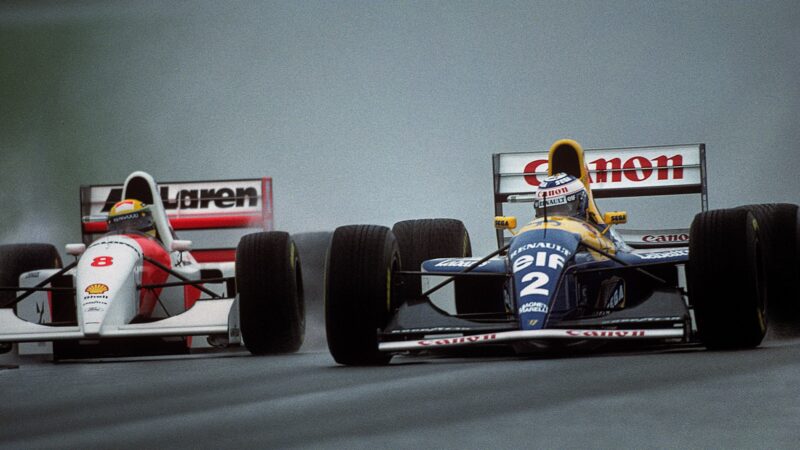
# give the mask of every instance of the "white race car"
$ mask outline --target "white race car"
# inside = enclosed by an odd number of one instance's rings
[[[133,172],[122,186],[102,185],[81,187],[84,243],[67,245],[66,252],[76,259],[63,267],[58,251],[50,244],[17,244],[0,246],[0,347],[8,352],[14,347],[19,354],[51,354],[54,360],[85,357],[156,353],[172,353],[200,347],[223,347],[242,344],[253,354],[295,352],[302,344],[305,326],[301,268],[296,246],[288,233],[272,231],[272,190],[270,178],[203,182],[157,184],[148,173]],[[177,239],[174,230],[216,229],[220,228],[261,228],[259,232],[242,236],[237,248],[192,250],[190,241]],[[118,207],[120,223],[145,220],[151,227],[147,233],[115,225],[107,213]],[[133,199],[147,206],[148,214],[125,210],[125,199]]]

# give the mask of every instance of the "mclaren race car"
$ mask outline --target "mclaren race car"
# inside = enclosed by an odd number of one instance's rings
[[[0,246],[0,343],[8,350],[15,348],[21,355],[50,354],[56,359],[184,352],[194,349],[243,344],[253,354],[296,352],[304,338],[304,309],[300,261],[293,241],[287,233],[272,231],[272,204],[271,178],[158,184],[147,173],[134,171],[122,185],[82,186],[81,199],[83,243],[67,245],[66,252],[75,259],[64,266],[57,250],[49,244],[20,244]],[[256,228],[262,230],[240,238],[237,248],[191,250],[191,241],[177,239],[175,230],[202,230],[223,228]]]
[[[445,351],[457,347],[501,345],[522,352],[570,348],[594,349],[606,343],[699,344],[711,349],[739,349],[759,346],[767,330],[767,297],[796,316],[796,307],[780,300],[791,293],[798,274],[798,210],[796,205],[757,205],[721,210],[707,210],[704,145],[585,150],[574,140],[560,140],[546,153],[507,153],[494,155],[494,192],[498,249],[485,257],[472,257],[469,236],[461,221],[450,219],[424,219],[399,222],[391,229],[373,225],[351,225],[334,230],[326,272],[326,329],[330,353],[339,364],[367,365],[388,363],[394,354]],[[690,194],[700,198],[701,208],[688,229],[619,232],[615,225],[627,223],[626,211],[600,213],[594,197],[661,196]],[[516,217],[503,216],[503,205],[514,202],[533,202],[535,217],[517,229]]]

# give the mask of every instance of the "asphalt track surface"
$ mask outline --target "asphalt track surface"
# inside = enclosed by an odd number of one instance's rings
[[[714,353],[697,348],[634,350],[589,354],[522,357],[505,355],[396,357],[388,367],[338,367],[326,351],[319,301],[310,303],[306,343],[299,354],[255,358],[242,350],[220,353],[56,363],[0,356],[0,449],[68,448],[454,448],[797,448],[800,443],[800,337],[770,337],[756,350]],[[303,256],[309,279],[314,281],[322,254],[311,257]],[[319,298],[319,291],[309,286],[306,298]]]
[[[754,351],[712,352],[695,349],[623,352],[589,356],[530,357],[396,357],[390,366],[361,368],[337,366],[325,350],[306,350],[294,355],[255,357],[243,352],[61,363],[22,361],[0,371],[2,425],[0,429],[0,448],[360,448],[797,448],[800,437],[800,339],[770,340]]]

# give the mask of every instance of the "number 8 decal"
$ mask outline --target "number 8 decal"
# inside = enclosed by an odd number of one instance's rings
[[[104,267],[113,265],[113,257],[109,256],[98,256],[100,257],[95,257],[92,261],[91,266],[94,267]]]

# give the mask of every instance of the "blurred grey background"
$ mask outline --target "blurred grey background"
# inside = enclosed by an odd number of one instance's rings
[[[78,186],[82,184],[120,182],[132,170],[144,170],[164,181],[273,176],[276,228],[293,232],[329,230],[347,223],[391,224],[400,219],[427,217],[463,218],[472,236],[476,254],[493,250],[491,152],[545,150],[558,138],[572,137],[587,147],[633,146],[703,142],[707,144],[711,208],[747,203],[800,201],[800,149],[800,4],[792,1],[239,1],[110,1],[4,1],[0,8],[0,242],[46,241],[59,245],[79,240]],[[660,222],[652,211],[674,214],[664,208],[639,214],[656,227]]]

